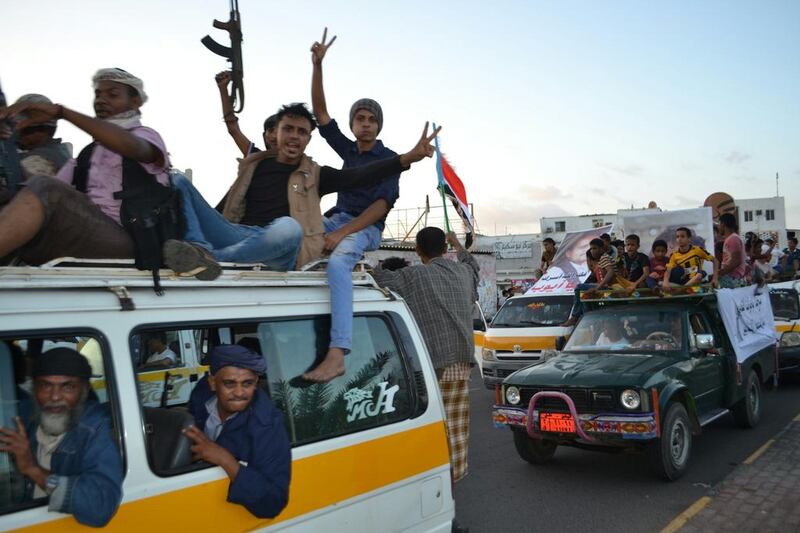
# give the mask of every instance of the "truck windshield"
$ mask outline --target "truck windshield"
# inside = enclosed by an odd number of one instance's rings
[[[530,327],[547,327],[558,326],[568,319],[572,303],[572,296],[532,296],[530,297],[518,297],[507,300],[503,306],[498,312],[491,324],[491,328]]]
[[[674,351],[682,349],[684,343],[684,328],[681,313],[674,311],[667,312],[651,310],[614,310],[610,309],[587,314],[582,318],[571,335],[564,349],[565,352],[588,351],[609,352]]]

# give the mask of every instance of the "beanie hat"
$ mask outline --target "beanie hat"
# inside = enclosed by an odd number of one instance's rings
[[[34,378],[36,377],[52,375],[76,377],[88,380],[92,374],[91,367],[87,359],[74,349],[63,347],[51,349],[38,356],[35,360],[32,374]]]
[[[356,101],[351,107],[349,124],[351,129],[352,129],[354,119],[356,114],[359,109],[364,109],[374,114],[378,123],[378,134],[382,130],[383,122],[383,115],[381,106],[375,100],[367,98],[363,98]]]

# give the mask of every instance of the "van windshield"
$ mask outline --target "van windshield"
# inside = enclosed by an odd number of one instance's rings
[[[774,317],[776,320],[797,320],[800,316],[800,299],[797,292],[793,289],[771,289],[769,295]]]
[[[491,323],[491,328],[553,327],[558,326],[567,320],[572,306],[572,296],[566,295],[564,296],[537,296],[512,298],[506,301]]]

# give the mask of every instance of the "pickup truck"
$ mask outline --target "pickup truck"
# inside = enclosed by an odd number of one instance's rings
[[[604,299],[583,302],[587,309],[561,351],[546,354],[543,361],[518,371],[506,378],[498,390],[493,415],[495,426],[511,428],[516,449],[521,458],[532,464],[543,464],[552,458],[558,446],[570,446],[593,450],[635,450],[647,453],[656,472],[668,480],[677,479],[687,470],[694,438],[711,421],[731,413],[741,427],[754,427],[762,416],[762,386],[771,386],[776,369],[776,353],[774,344],[762,349],[739,364],[718,310],[716,296],[710,288],[697,293],[683,296]]]

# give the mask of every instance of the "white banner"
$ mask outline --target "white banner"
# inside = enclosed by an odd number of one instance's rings
[[[533,240],[515,240],[513,236],[509,238],[499,238],[494,244],[494,250],[498,258],[502,259],[515,258],[528,258],[532,257],[533,244]]]
[[[777,342],[774,320],[768,290],[763,290],[760,294],[755,292],[755,286],[733,289],[718,289],[717,294],[719,312],[734,348],[738,362],[742,362],[758,351]]]
[[[581,231],[567,233],[557,248],[556,254],[550,267],[536,283],[526,294],[542,294],[573,293],[576,286],[586,280],[590,273],[586,259],[586,253],[589,248],[589,243],[593,238],[598,238],[604,233],[611,233],[613,225],[609,225]]]

